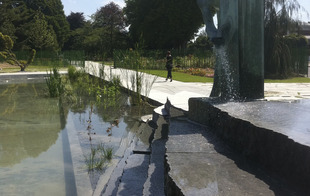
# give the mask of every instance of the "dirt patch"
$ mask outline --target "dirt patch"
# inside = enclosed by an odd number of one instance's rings
[[[17,66],[10,65],[12,64],[0,62],[0,68],[12,68]]]

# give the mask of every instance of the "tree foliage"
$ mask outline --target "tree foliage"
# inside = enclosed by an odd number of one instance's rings
[[[98,27],[98,28],[103,27],[116,29],[120,31],[125,29],[126,25],[125,24],[125,18],[122,10],[119,5],[116,4],[112,2],[110,2],[110,3],[104,6],[97,10],[95,14],[92,17],[94,21],[93,24],[95,28]]]
[[[84,18],[84,13],[82,12],[75,12],[77,13],[71,12],[69,16],[66,17],[67,20],[69,24],[71,32],[72,31],[73,31],[79,28],[81,28],[85,25],[86,21],[85,16]]]
[[[126,0],[126,7],[123,9],[128,20],[130,35],[134,42],[139,42],[141,36],[148,48],[184,48],[189,40],[192,39],[194,34],[202,24],[202,17],[195,0],[150,0],[146,1],[140,0]]]
[[[194,50],[199,50],[203,51],[207,50],[212,51],[213,46],[214,46],[210,39],[207,35],[205,31],[199,34],[199,35],[194,42],[190,42],[188,45],[188,48]]]
[[[92,16],[92,21],[86,21],[82,13],[71,13],[67,18],[70,25],[71,29],[70,35],[68,40],[65,44],[65,49],[76,50],[84,50],[89,58],[96,60],[101,60],[104,58],[113,58],[113,49],[124,49],[128,47],[128,35],[126,28],[125,18],[122,10],[119,6],[112,2],[97,10]]]
[[[102,36],[107,37],[108,37],[108,41],[104,38],[105,44],[109,49],[111,53],[107,54],[112,57],[113,57],[114,42],[117,38],[119,34],[125,30],[125,18],[122,9],[116,4],[112,2],[100,8],[93,16],[94,23],[93,21],[94,28],[102,28]]]
[[[27,44],[30,48],[34,48],[37,50],[56,50],[58,47],[57,37],[52,27],[53,26],[48,25],[47,21],[45,20],[45,16],[40,12],[38,12],[34,17],[32,22],[28,23],[26,28],[25,34],[27,37]]]
[[[289,32],[294,32],[298,25],[298,21],[293,20],[292,17],[293,15],[297,14],[301,7],[297,0],[265,0],[265,17],[264,21],[265,25],[265,77],[275,77],[286,78],[290,76],[294,70],[290,67],[292,67],[292,59],[294,58],[292,48],[288,44],[286,36]]]
[[[4,59],[10,64],[19,66],[21,69],[21,71],[25,71],[25,70],[29,64],[33,62],[36,52],[33,48],[28,58],[28,60],[19,60],[17,59],[15,54],[12,51],[14,44],[13,40],[7,35],[3,35],[0,31],[0,56]]]
[[[62,47],[67,38],[67,34],[69,33],[69,25],[67,21],[64,13],[63,6],[61,0],[47,0],[49,1],[43,0],[27,0],[25,1],[24,1],[27,7],[30,11],[32,14],[37,11],[41,11],[44,14],[49,25],[51,25],[56,34],[58,43],[59,46]]]
[[[56,42],[54,42],[52,47],[47,48],[61,49],[66,39],[69,32],[69,25],[65,17],[61,0],[48,0],[50,1],[42,0],[0,0],[0,30],[4,33],[10,36],[15,42],[14,49],[28,49],[33,47],[34,42],[29,40],[30,28],[43,28],[47,29],[51,34],[55,34]],[[33,48],[42,48],[41,42],[40,45]],[[41,14],[38,19],[38,13],[42,13]],[[43,24],[43,20],[45,21]]]

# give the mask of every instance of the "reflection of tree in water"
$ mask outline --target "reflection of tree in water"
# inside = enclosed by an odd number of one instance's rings
[[[58,99],[50,99],[43,96],[43,88],[45,84],[16,84],[14,85],[0,85],[0,103],[0,166],[11,166],[20,162],[25,158],[36,157],[43,152],[48,150],[57,140],[59,131],[61,130],[59,112]]]
[[[70,81],[71,87],[70,98],[64,98],[63,106],[65,111],[70,111],[69,115],[71,116],[75,125],[75,129],[78,130],[78,135],[80,144],[84,157],[87,157],[86,161],[87,166],[90,162],[88,160],[92,160],[90,156],[96,146],[101,145],[115,150],[119,148],[120,143],[123,137],[126,137],[126,132],[128,132],[140,122],[140,117],[146,113],[151,115],[152,109],[149,105],[145,106],[143,104],[132,106],[126,93],[121,93],[117,84],[109,83],[84,76],[75,81]],[[98,180],[103,171],[91,171],[89,175],[91,180],[91,184],[95,187]]]

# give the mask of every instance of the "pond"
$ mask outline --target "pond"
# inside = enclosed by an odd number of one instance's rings
[[[91,98],[86,97],[78,100],[77,104],[64,104],[59,98],[48,98],[45,94],[46,85],[43,81],[18,84],[0,84],[0,195],[42,195],[43,190],[45,195],[63,195],[92,194],[96,188],[96,184],[105,170],[100,171],[88,172],[85,159],[90,153],[91,146],[102,145],[113,150],[113,154],[118,153],[120,147],[124,142],[130,133],[134,133],[141,123],[140,118],[141,116],[152,113],[153,108],[144,106],[131,106],[126,93],[118,96],[117,103],[110,105],[98,105],[93,103]]]

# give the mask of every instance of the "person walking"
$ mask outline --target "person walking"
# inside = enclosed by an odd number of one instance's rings
[[[168,72],[167,75],[166,82],[170,77],[170,82],[172,82],[172,73],[173,63],[173,59],[171,55],[171,52],[169,51],[167,52],[166,61],[166,68]]]

